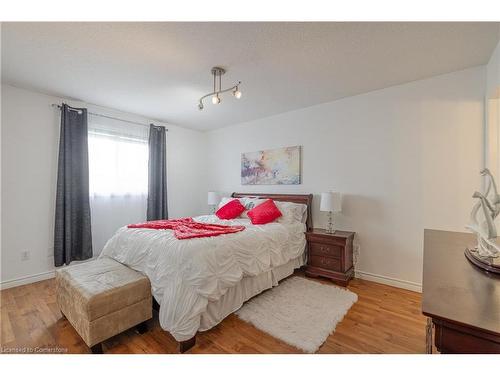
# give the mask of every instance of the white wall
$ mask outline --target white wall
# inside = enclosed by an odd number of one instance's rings
[[[257,192],[314,193],[313,221],[316,227],[324,227],[326,219],[319,210],[319,195],[322,191],[337,190],[344,194],[343,213],[337,217],[338,228],[355,231],[362,250],[357,268],[364,277],[418,290],[422,278],[423,230],[429,228],[463,231],[472,205],[471,195],[480,182],[478,174],[482,164],[483,101],[485,90],[485,67],[478,67],[373,92],[209,132],[208,137],[209,163],[209,188],[228,193],[232,191]],[[294,186],[240,186],[240,157],[242,152],[293,145],[303,145],[302,164],[303,184]]]
[[[486,67],[486,83],[485,112],[486,116],[485,133],[485,164],[497,178],[500,176],[500,43],[498,43]]]
[[[499,96],[498,92],[500,87],[500,41],[494,50],[486,68],[486,76],[487,74],[486,82],[487,80],[486,87],[486,97],[497,97]],[[499,28],[499,39],[500,37],[500,26]]]
[[[1,98],[1,123],[2,137],[1,141],[2,191],[1,201],[2,207],[1,276],[2,288],[22,283],[25,277],[29,281],[51,276],[53,269],[53,232],[58,143],[59,137],[59,111],[51,106],[52,103],[60,103],[64,99],[6,85],[2,85]],[[168,129],[167,142],[167,161],[169,214],[173,217],[198,215],[201,209],[206,209],[206,198],[205,137],[203,133],[171,125],[166,125]],[[115,116],[125,119],[148,123],[148,120],[137,116],[94,106],[86,106],[92,111]],[[21,251],[30,250],[31,259],[21,262]],[[83,104],[70,100],[64,100],[70,104],[77,106]]]

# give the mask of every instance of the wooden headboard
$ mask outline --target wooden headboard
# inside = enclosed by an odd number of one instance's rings
[[[307,230],[313,229],[312,214],[312,204],[313,194],[277,194],[255,193],[239,193],[233,192],[231,196],[234,198],[252,197],[256,197],[264,199],[272,199],[278,201],[282,201],[308,205],[307,206],[307,220],[306,222]]]

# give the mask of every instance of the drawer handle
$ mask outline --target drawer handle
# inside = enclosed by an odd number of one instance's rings
[[[320,261],[322,265],[329,265],[330,263],[330,261],[326,259],[322,258],[321,257]]]

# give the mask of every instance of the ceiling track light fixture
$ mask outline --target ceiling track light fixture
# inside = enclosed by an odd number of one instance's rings
[[[222,89],[221,79],[222,75],[226,72],[224,68],[218,67],[214,67],[211,69],[211,73],[213,76],[213,92],[210,93],[203,96],[199,99],[198,109],[203,111],[204,107],[203,100],[211,96],[213,104],[221,104],[221,94],[227,92],[232,91],[233,96],[237,99],[240,99],[242,95],[241,91],[238,89],[241,84],[241,80],[235,85],[231,87],[226,89]]]

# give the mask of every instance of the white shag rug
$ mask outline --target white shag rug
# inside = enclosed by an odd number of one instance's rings
[[[308,353],[315,353],[335,328],[358,298],[356,294],[347,290],[331,285],[323,284],[303,278],[294,276],[283,281],[276,287],[267,291],[247,302],[236,313],[240,318],[252,324],[259,329],[283,341]]]

